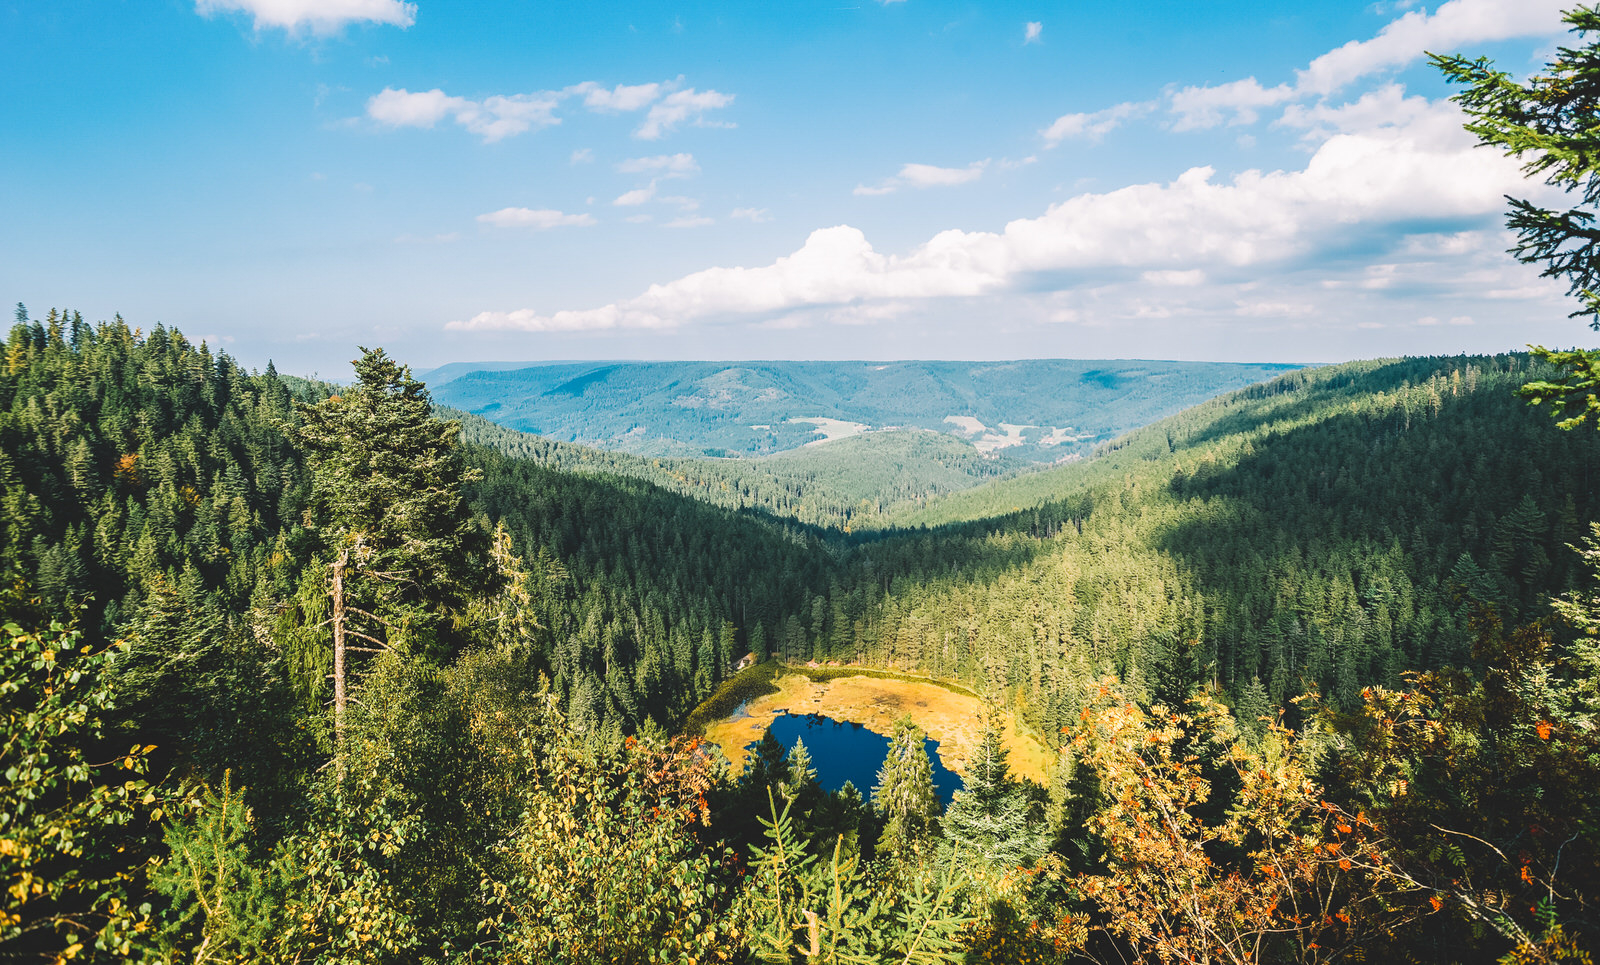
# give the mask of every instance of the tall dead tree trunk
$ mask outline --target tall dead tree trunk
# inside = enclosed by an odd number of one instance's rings
[[[344,574],[349,561],[349,548],[345,547],[332,565],[332,615],[335,753],[339,779],[342,783],[345,777],[345,716],[347,701],[345,621],[346,609],[344,595]]]

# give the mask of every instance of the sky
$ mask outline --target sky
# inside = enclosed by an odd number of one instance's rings
[[[917,0],[761,4],[400,0],[0,0],[0,299],[150,328],[161,322],[253,366],[339,379],[361,346],[380,346],[420,370],[452,361],[578,359],[1142,358],[1309,362],[1592,342],[1560,285],[1508,256],[1504,196],[1558,198],[1497,152],[1476,146],[1425,51],[1486,55],[1519,78],[1537,70],[1569,36],[1553,0],[1125,2],[982,3]]]

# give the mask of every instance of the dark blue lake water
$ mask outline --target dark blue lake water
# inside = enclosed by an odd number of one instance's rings
[[[792,749],[798,739],[803,740],[810,754],[819,783],[827,791],[839,790],[846,781],[853,783],[864,799],[869,800],[890,743],[889,738],[870,731],[860,724],[841,722],[818,715],[779,714],[770,725],[773,734],[786,748]],[[937,743],[925,739],[925,748],[932,765],[934,786],[943,804],[948,805],[954,791],[962,788],[961,778],[943,765],[936,751]]]

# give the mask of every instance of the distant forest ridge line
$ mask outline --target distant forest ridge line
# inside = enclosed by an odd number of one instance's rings
[[[603,449],[653,457],[753,457],[795,450],[814,442],[889,429],[927,429],[961,440],[987,459],[1017,466],[1065,461],[1088,454],[1098,444],[1220,394],[1306,367],[1295,363],[1233,363],[1144,360],[1035,359],[1000,361],[607,361],[535,363],[453,363],[423,373],[437,402],[510,428]]]

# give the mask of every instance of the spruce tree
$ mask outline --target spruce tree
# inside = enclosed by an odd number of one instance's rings
[[[903,858],[908,857],[934,835],[941,808],[932,781],[932,769],[924,744],[924,734],[907,715],[896,722],[888,751],[877,776],[877,784],[873,791],[873,804],[886,821],[878,844],[880,850]]]
[[[1010,780],[1007,753],[1001,739],[1001,730],[991,713],[985,716],[982,738],[970,765],[964,789],[956,792],[942,822],[944,834],[959,848],[997,865],[1014,866],[1029,862],[1045,850],[1046,841],[1031,819],[1033,806],[1025,789]]]
[[[312,484],[306,523],[320,538],[324,563],[310,572],[329,597],[336,734],[342,734],[350,683],[350,654],[391,650],[440,660],[457,646],[451,617],[465,609],[469,587],[493,590],[494,570],[485,564],[486,535],[470,520],[459,489],[473,477],[463,469],[458,454],[460,424],[433,418],[427,388],[380,349],[364,349],[355,366],[356,384],[314,405],[300,404],[299,440],[306,451]]]

